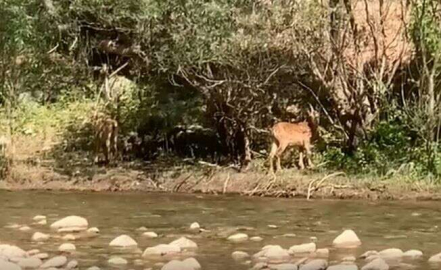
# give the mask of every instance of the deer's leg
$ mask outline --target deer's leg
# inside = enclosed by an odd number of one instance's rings
[[[276,142],[273,141],[271,146],[271,150],[269,156],[269,165],[270,167],[269,172],[274,174],[274,156],[276,155],[278,147],[276,143]]]
[[[277,160],[276,163],[277,161],[277,170],[282,170],[281,165],[281,157],[283,153],[288,145],[285,143],[281,144],[279,144],[279,146],[277,150],[276,156]]]
[[[304,162],[304,148],[300,148],[299,151],[299,166],[302,171],[305,167]]]
[[[306,156],[308,165],[310,168],[314,168],[315,167],[311,160],[311,145],[309,144],[308,143],[305,147]]]

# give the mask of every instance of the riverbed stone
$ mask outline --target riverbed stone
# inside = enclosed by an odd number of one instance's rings
[[[114,247],[124,247],[122,248],[131,247],[135,247],[138,245],[136,241],[134,239],[127,235],[120,235],[109,243],[109,246]]]
[[[28,256],[32,256],[37,254],[40,253],[40,250],[36,249],[31,249],[33,250],[26,251],[26,253]]]
[[[70,260],[72,261],[69,261],[66,267],[66,268],[70,270],[70,269],[74,269],[78,268],[79,263],[77,262],[79,261],[74,260]]]
[[[61,244],[58,249],[61,252],[72,252],[76,250],[76,248],[74,244],[68,243],[63,243],[65,244]]]
[[[337,265],[333,265],[328,267],[327,270],[358,270],[358,266],[354,264],[339,264]]]
[[[39,232],[35,232],[32,236],[31,240],[36,242],[40,242],[47,241],[50,237],[50,235],[43,233]]]
[[[371,251],[367,251],[363,253],[363,254],[358,257],[364,259],[365,259],[372,256],[379,256],[379,252],[375,250],[369,250]]]
[[[405,252],[404,252],[403,256],[406,258],[410,259],[414,259],[421,258],[423,256],[423,252],[419,250],[409,250]]]
[[[99,234],[100,232],[100,230],[96,227],[91,227],[93,228],[89,228],[87,231],[87,233],[92,234]]]
[[[171,255],[176,254],[181,252],[181,248],[179,246],[167,244],[161,244],[153,247],[149,247],[144,251],[142,255],[143,257],[156,256],[160,256]]]
[[[21,226],[19,229],[19,231],[29,231],[32,229],[30,227],[25,225],[26,226]]]
[[[86,269],[88,270],[100,270],[100,268],[96,266],[92,266],[88,268]]]
[[[346,230],[338,236],[333,240],[333,246],[337,247],[338,248],[353,248],[357,247],[361,245],[361,241],[353,230]]]
[[[385,260],[381,258],[377,258],[372,261],[368,263],[361,268],[361,270],[389,270],[389,266],[385,261]]]
[[[6,258],[6,259],[17,258],[23,258],[28,256],[26,252],[20,248],[16,246],[6,244],[2,244],[1,246],[0,244],[0,256],[2,256]]]
[[[11,270],[22,270],[22,268],[18,265],[14,263],[13,263],[0,259],[0,269]]]
[[[251,237],[250,240],[251,241],[255,242],[259,242],[263,240],[263,238],[259,236],[253,236],[255,237]]]
[[[402,250],[397,248],[387,248],[389,249],[385,249],[381,251],[380,251],[378,255],[382,258],[384,259],[386,258],[393,259],[397,258],[401,258],[403,255],[404,254]]]
[[[38,254],[31,256],[33,257],[40,258],[38,259],[44,260],[49,258],[49,254],[47,253],[38,253]]]
[[[114,265],[127,265],[128,263],[129,262],[125,259],[120,257],[113,257],[108,260],[108,263]]]
[[[242,242],[247,241],[249,237],[248,236],[247,234],[242,233],[239,233],[232,235],[227,238],[227,240],[231,241],[232,242]]]
[[[285,263],[281,264],[277,264],[269,265],[270,269],[273,270],[298,270],[298,265],[290,263]]]
[[[428,260],[429,263],[441,263],[441,253],[437,253],[439,254],[436,254],[430,257]]]
[[[326,260],[320,259],[314,259],[300,266],[299,270],[324,270],[327,268],[328,264]]]
[[[36,221],[46,220],[47,219],[46,216],[42,215],[37,215],[33,217],[33,220]]]
[[[43,263],[40,267],[42,269],[46,269],[54,267],[55,268],[59,268],[63,266],[67,263],[67,258],[64,256],[56,256]]]
[[[261,251],[253,255],[253,257],[257,259],[262,258],[266,259],[269,263],[273,263],[275,264],[280,263],[284,263],[289,261],[290,257],[289,251],[285,249],[278,245],[268,245],[264,247],[263,247]]]
[[[320,248],[322,249],[317,249],[315,252],[315,256],[321,258],[328,258],[330,252],[328,248]]]
[[[68,216],[59,220],[55,222],[50,225],[50,228],[59,230],[59,231],[63,229],[75,229],[86,230],[88,226],[88,220],[82,217],[78,216],[71,215],[73,216]]]
[[[18,264],[21,268],[26,269],[34,269],[40,267],[43,263],[41,259],[34,257],[30,257],[28,258],[24,258],[19,261],[18,260]]]
[[[190,230],[195,231],[200,231],[201,228],[199,223],[197,222],[195,222],[190,225]]]
[[[240,251],[234,251],[232,254],[232,258],[237,261],[244,260],[248,258],[249,258],[250,255],[246,252]]]
[[[152,231],[148,232],[145,232],[141,235],[147,238],[157,238],[158,236],[155,232],[151,232]]]
[[[182,250],[187,249],[197,249],[198,247],[198,245],[193,241],[185,237],[182,237],[170,243],[170,245],[174,245],[179,246]]]
[[[199,263],[194,258],[190,258],[183,261],[175,260],[173,260],[165,264],[161,269],[162,270],[197,270],[201,269],[201,267]]]
[[[294,245],[289,248],[289,253],[292,255],[310,253],[316,251],[316,244],[314,243],[304,243],[306,244]]]

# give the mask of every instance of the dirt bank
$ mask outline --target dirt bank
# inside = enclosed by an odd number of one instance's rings
[[[431,184],[426,181],[405,182],[399,176],[387,179],[349,177],[341,172],[299,171],[295,169],[287,169],[275,176],[264,173],[262,169],[252,168],[246,172],[239,172],[235,168],[193,163],[184,164],[138,163],[133,162],[110,168],[106,168],[81,164],[60,170],[43,164],[23,164],[14,166],[9,178],[0,182],[0,188],[10,190],[64,190],[87,191],[129,191],[152,192],[171,192],[221,194],[237,194],[248,196],[294,197],[315,199],[332,198],[336,199],[399,200],[441,200],[440,185]]]

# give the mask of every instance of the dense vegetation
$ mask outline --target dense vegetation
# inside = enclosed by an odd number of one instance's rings
[[[4,136],[13,142],[21,137],[47,139],[51,132],[61,138],[55,148],[70,152],[90,150],[89,116],[96,110],[106,112],[118,121],[121,128],[119,140],[123,160],[143,159],[155,160],[162,155],[201,159],[218,164],[238,163],[246,166],[250,161],[266,157],[268,149],[268,128],[278,121],[299,121],[305,118],[304,110],[311,104],[320,114],[320,134],[313,153],[323,169],[341,169],[351,173],[388,176],[403,173],[437,180],[441,173],[441,155],[438,150],[441,127],[441,6],[437,0],[409,1],[365,1],[227,0],[94,0],[58,1],[2,0],[0,4],[0,87]],[[11,165],[20,143],[5,151],[5,168]]]

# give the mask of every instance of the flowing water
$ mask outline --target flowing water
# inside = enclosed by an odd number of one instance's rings
[[[410,262],[420,269],[429,269],[427,262],[428,257],[441,251],[441,241],[439,225],[441,218],[440,202],[380,202],[323,200],[311,201],[288,199],[254,198],[231,196],[186,195],[135,193],[100,193],[12,192],[0,191],[0,243],[14,244],[26,250],[37,248],[54,256],[63,240],[53,239],[43,243],[35,243],[31,241],[32,234],[36,231],[57,235],[48,226],[56,220],[69,215],[79,215],[88,219],[90,227],[98,227],[101,233],[98,237],[73,241],[77,248],[76,252],[68,257],[77,259],[82,269],[95,265],[105,269],[112,268],[106,263],[110,256],[117,254],[128,260],[129,264],[123,269],[161,269],[155,262],[146,260],[138,261],[143,257],[138,253],[126,253],[108,247],[108,243],[114,238],[122,234],[128,234],[137,241],[140,250],[162,243],[168,243],[182,236],[186,236],[196,242],[199,247],[194,256],[200,263],[203,269],[248,269],[252,266],[235,263],[230,254],[237,249],[252,254],[257,252],[265,245],[276,244],[288,249],[292,245],[310,242],[312,237],[316,237],[318,248],[331,248],[329,262],[338,261],[344,256],[352,255],[357,257],[367,250],[381,250],[387,248],[418,249],[424,252],[424,259]],[[353,229],[358,235],[363,243],[361,247],[351,250],[334,250],[331,245],[334,238],[345,229]],[[260,242],[230,243],[224,238],[232,233],[234,228],[251,236],[259,236],[264,239]],[[137,229],[142,226],[157,233],[160,237],[153,239],[144,238]],[[188,227],[195,221],[210,232],[196,234],[189,232]],[[36,215],[46,215],[49,223],[45,226],[34,225],[32,219]],[[5,227],[11,224],[22,224],[30,226],[33,230],[26,232]],[[365,262],[357,258],[357,265],[362,266]],[[296,234],[289,237],[284,234]]]

